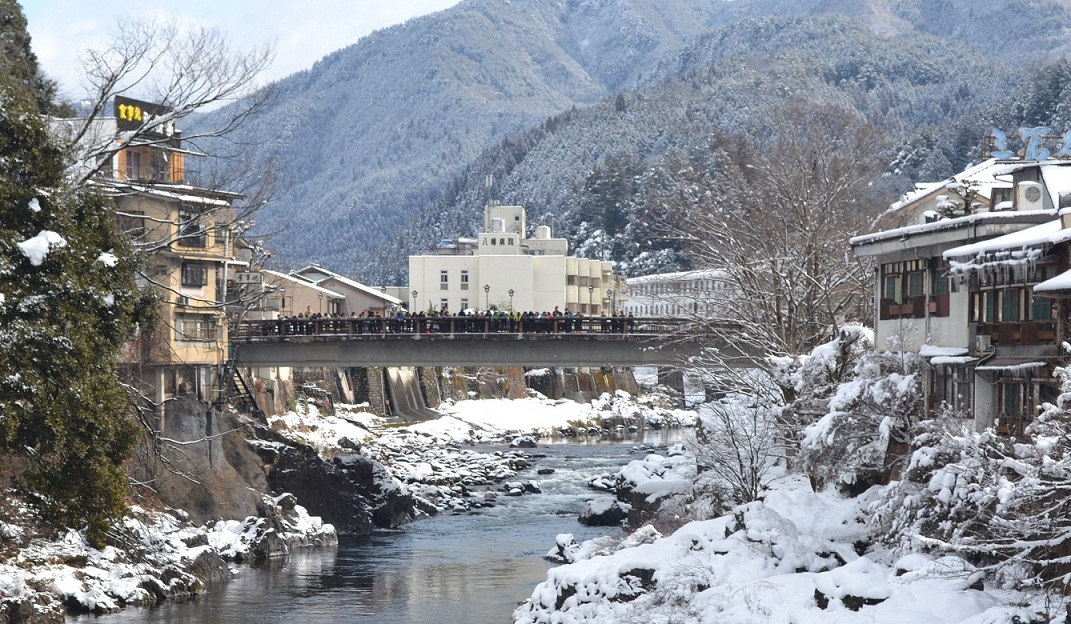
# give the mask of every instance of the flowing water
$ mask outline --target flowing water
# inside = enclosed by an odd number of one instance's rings
[[[187,603],[170,603],[151,609],[132,609],[98,618],[80,617],[75,621],[93,620],[97,624],[317,624],[334,622],[392,624],[504,624],[512,621],[511,614],[519,602],[528,598],[553,564],[542,557],[553,547],[558,533],[572,533],[578,541],[602,535],[621,535],[620,529],[581,526],[576,519],[585,500],[606,495],[586,487],[589,476],[614,471],[640,455],[629,453],[638,441],[542,445],[527,452],[547,455],[535,461],[533,467],[518,474],[517,481],[537,481],[544,493],[517,497],[499,496],[497,505],[476,515],[443,515],[411,523],[399,529],[356,538],[343,538],[337,550],[297,553],[284,562],[265,568],[240,567],[234,579]],[[651,445],[678,441],[677,434],[654,432],[644,440]],[[553,475],[537,475],[537,468],[554,468]]]

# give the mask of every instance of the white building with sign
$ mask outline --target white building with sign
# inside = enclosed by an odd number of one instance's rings
[[[441,241],[428,255],[409,256],[410,310],[447,310],[451,312],[489,309],[542,312],[556,309],[589,315],[611,314],[611,303],[622,299],[613,292],[617,282],[610,262],[569,256],[566,239],[553,238],[550,226],[536,226],[533,238],[526,238],[527,225],[524,207],[499,205],[493,202],[486,206],[483,231],[475,237]]]

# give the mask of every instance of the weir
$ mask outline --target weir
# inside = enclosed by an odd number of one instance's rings
[[[391,409],[389,414],[409,422],[437,417],[438,413],[428,407],[420,388],[417,369],[413,367],[388,367],[385,371]]]

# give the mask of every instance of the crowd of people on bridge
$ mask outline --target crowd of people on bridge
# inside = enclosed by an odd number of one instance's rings
[[[635,329],[635,319],[632,314],[588,316],[555,307],[553,311],[544,312],[491,310],[462,312],[453,314],[446,310],[427,313],[423,311],[412,313],[401,307],[385,315],[377,311],[368,311],[348,316],[337,314],[308,313],[281,317],[277,320],[259,322],[263,329],[261,333],[271,335],[365,334],[390,333],[569,333],[577,332],[596,333],[629,333]]]

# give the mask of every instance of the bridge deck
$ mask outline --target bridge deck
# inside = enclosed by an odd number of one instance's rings
[[[234,329],[231,338],[237,349],[236,357],[246,366],[343,367],[395,366],[584,367],[624,366],[679,366],[707,346],[719,346],[713,335],[696,333],[692,324],[686,319],[592,318],[527,323],[471,317],[450,317],[443,319],[291,319],[245,322]]]

